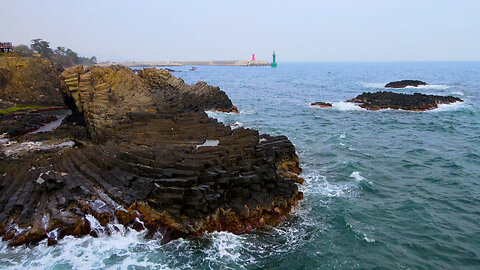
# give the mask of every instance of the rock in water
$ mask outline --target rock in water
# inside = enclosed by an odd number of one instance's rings
[[[20,104],[41,105],[56,105],[60,106],[64,104],[62,95],[59,90],[60,84],[59,76],[61,71],[50,61],[41,57],[0,57],[0,99],[9,101]]]
[[[421,86],[428,85],[428,84],[422,81],[416,80],[403,80],[401,81],[397,81],[388,83],[384,86],[387,88],[404,88],[410,86],[416,87]]]
[[[163,241],[219,230],[241,233],[260,226],[278,224],[287,218],[292,208],[302,196],[296,184],[304,180],[298,176],[301,170],[294,146],[285,136],[260,135],[256,130],[238,128],[233,130],[206,115],[205,110],[229,110],[234,106],[223,91],[203,83],[188,85],[165,71],[146,69],[136,74],[128,68],[90,68],[76,67],[63,72],[63,90],[67,98],[67,105],[75,112],[72,118],[83,124],[70,127],[65,123],[51,133],[51,138],[69,138],[75,141],[75,147],[68,146],[27,152],[15,157],[4,155],[0,162],[0,231],[11,245],[36,242],[49,237],[49,243],[54,243],[53,230],[60,237],[67,235],[98,235],[98,223],[91,221],[94,216],[102,226],[115,221],[139,230],[146,228],[152,236],[156,231],[163,234]],[[75,134],[64,134],[75,130]]]
[[[312,105],[310,106],[316,106],[322,108],[326,108],[334,106],[330,103],[322,102],[315,102],[310,104]]]
[[[366,109],[370,110],[389,109],[387,108],[396,109],[400,109],[414,111],[424,111],[438,108],[438,104],[448,104],[456,102],[461,102],[464,100],[451,96],[447,96],[427,95],[418,93],[410,94],[404,94],[384,91],[374,93],[366,92],[352,99],[346,101],[348,102],[361,103],[359,106]]]

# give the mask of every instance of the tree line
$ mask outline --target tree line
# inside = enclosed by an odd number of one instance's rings
[[[22,45],[14,46],[13,50],[20,56],[26,57],[30,57],[34,55],[34,54],[38,54],[52,61],[57,63],[65,68],[81,64],[84,65],[93,65],[97,63],[97,60],[95,56],[89,58],[80,56],[75,52],[68,48],[60,46],[54,50],[50,47],[50,43],[41,39],[36,38],[32,40],[30,47],[26,45]]]

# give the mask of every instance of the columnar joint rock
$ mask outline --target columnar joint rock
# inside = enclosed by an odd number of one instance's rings
[[[16,159],[4,156],[1,161],[0,184],[3,191],[0,195],[0,231],[13,246],[48,238],[51,244],[58,240],[53,236],[96,234],[89,225],[89,215],[94,216],[103,225],[116,221],[139,230],[148,229],[151,235],[159,230],[163,235],[163,241],[219,230],[241,233],[263,225],[276,225],[287,218],[292,208],[302,197],[296,183],[301,183],[299,162],[293,144],[284,136],[261,135],[255,130],[240,128],[232,129],[206,116],[205,110],[236,111],[228,96],[217,87],[213,87],[201,82],[190,86],[166,71],[147,69],[135,73],[127,68],[84,68],[80,66],[62,72],[62,87],[68,105],[86,127],[77,126],[71,130],[85,129],[87,135],[80,137],[70,136],[77,146],[30,152]],[[68,129],[69,123],[65,123],[51,134],[52,138]]]

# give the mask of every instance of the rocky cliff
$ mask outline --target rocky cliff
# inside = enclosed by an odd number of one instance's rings
[[[9,101],[18,104],[41,105],[63,105],[63,98],[59,91],[60,85],[59,75],[61,71],[50,61],[44,58],[38,57],[10,57],[4,56],[0,58],[0,99]]]
[[[200,83],[190,86],[165,71],[146,69],[136,74],[127,68],[89,68],[77,67],[62,72],[62,90],[66,97],[66,103],[74,112],[70,120],[51,133],[34,135],[28,145],[0,149],[0,234],[13,245],[36,242],[48,238],[51,244],[64,235],[96,235],[91,219],[97,219],[107,232],[109,223],[120,223],[138,230],[148,229],[150,235],[161,233],[163,241],[219,230],[241,233],[263,225],[276,225],[286,219],[295,203],[303,197],[296,184],[304,180],[297,176],[301,171],[294,146],[286,137],[263,135],[254,130],[241,128],[233,129],[207,117],[204,110],[236,111],[230,100],[219,88]]]

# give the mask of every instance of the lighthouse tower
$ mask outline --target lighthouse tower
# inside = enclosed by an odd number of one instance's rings
[[[271,63],[271,67],[274,68],[278,67],[277,66],[276,57],[275,51],[273,51],[273,56],[272,54],[273,58],[273,62]]]
[[[255,58],[255,54],[253,54],[252,57],[251,61],[256,61]]]

